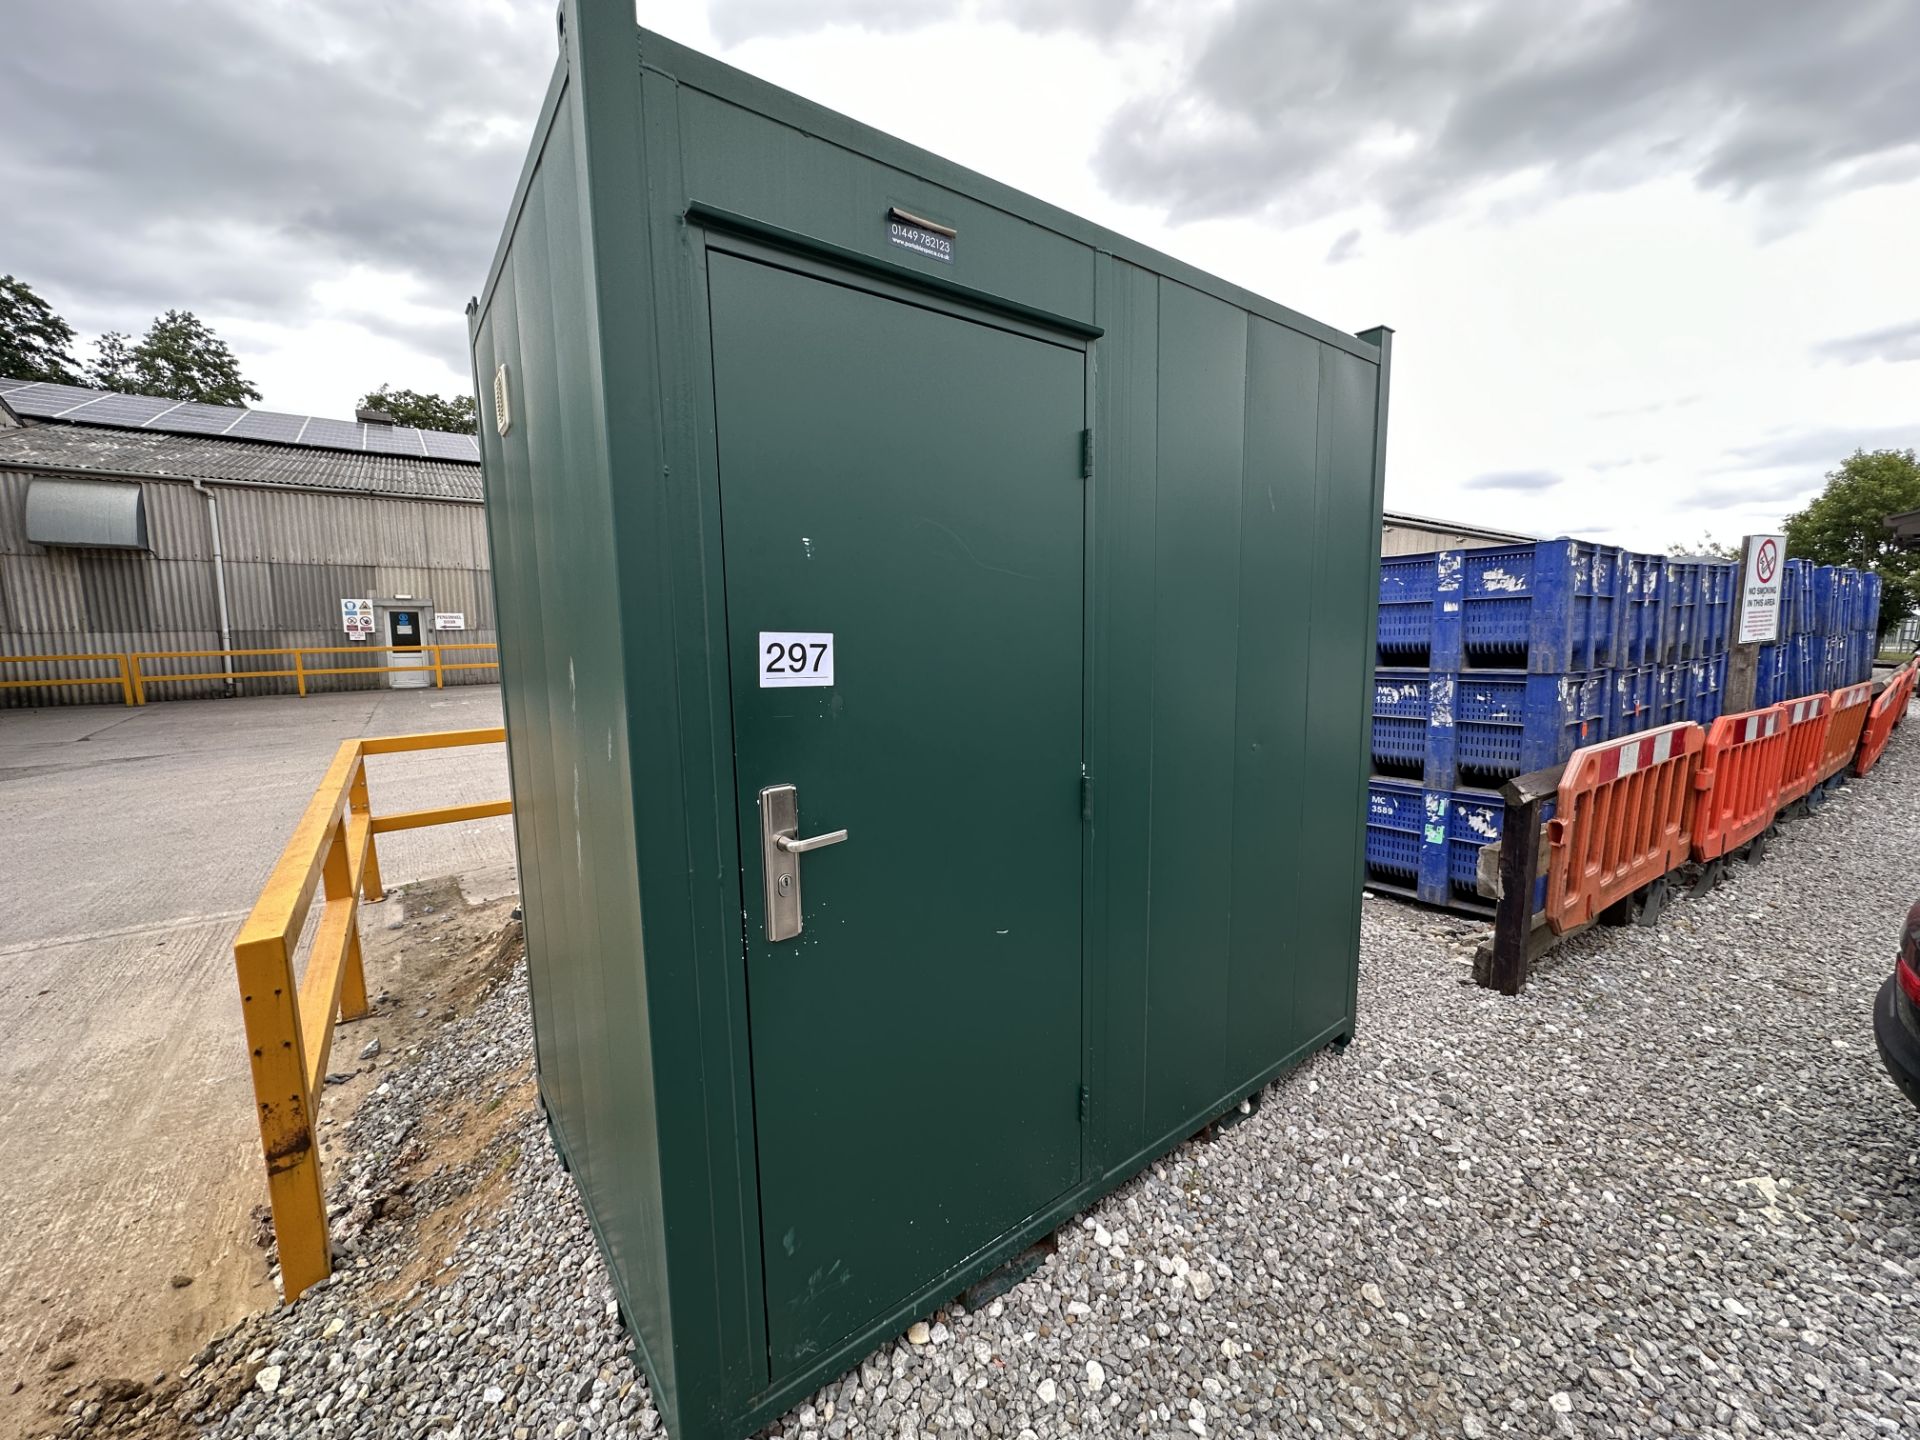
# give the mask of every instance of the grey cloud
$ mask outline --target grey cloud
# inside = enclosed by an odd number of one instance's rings
[[[1522,492],[1534,492],[1548,490],[1561,484],[1564,478],[1557,473],[1543,470],[1515,470],[1483,473],[1469,478],[1462,482],[1464,489]]]
[[[1356,227],[1342,233],[1330,246],[1325,258],[1327,264],[1337,264],[1354,257],[1357,253],[1363,233]]]
[[[1591,411],[1592,418],[1599,419],[1633,418],[1688,408],[1701,403],[1704,397],[1698,393],[1670,399],[1664,399],[1636,405]]]
[[[1188,219],[1259,213],[1294,222],[1360,203],[1378,204],[1402,228],[1454,211],[1477,186],[1518,179],[1536,199],[1573,191],[1617,189],[1676,174],[1711,192],[1766,199],[1768,232],[1784,231],[1829,193],[1920,175],[1920,8],[1906,0],[1858,0],[1841,11],[1799,0],[1627,0],[1583,7],[1556,0],[1436,0],[1416,8],[1400,0],[1248,0],[1187,10],[1116,0],[715,0],[711,19],[723,42],[801,33],[837,22],[893,32],[953,18],[1003,19],[1033,31],[1072,29],[1106,40],[1151,34],[1174,62],[1168,85],[1124,103],[1109,121],[1095,163],[1114,195]]]
[[[375,0],[320,0],[297,14],[237,0],[191,5],[128,5],[75,0],[10,14],[0,71],[0,190],[9,197],[5,266],[37,286],[82,329],[138,328],[167,305],[297,324],[312,313],[308,290],[361,264],[414,276],[420,301],[445,308],[446,324],[417,335],[424,348],[464,369],[464,300],[483,279],[555,53],[552,6],[531,1],[509,12],[450,0],[394,5]]]
[[[1857,450],[1902,449],[1920,446],[1920,421],[1907,425],[1856,427],[1821,427],[1790,430],[1731,449],[1723,469],[1754,471],[1801,467],[1816,468],[1819,474],[1806,482],[1811,484]]]
[[[708,15],[717,40],[728,47],[749,40],[802,34],[841,24],[877,32],[902,32],[962,16],[991,21],[1009,21],[1029,31],[1075,30],[1106,38],[1144,13],[1146,0],[944,0],[904,3],[900,0],[713,0]]]
[[[1849,365],[1875,361],[1902,363],[1920,360],[1920,318],[1902,323],[1824,342],[1815,348],[1816,357]]]
[[[1620,188],[1657,176],[1682,174],[1704,189],[1802,204],[1850,184],[1919,174],[1920,7],[1898,0],[1848,6],[1843,23],[1828,8],[1791,0],[1758,0],[1737,6],[1645,0],[1599,6],[1568,6],[1553,0],[1462,0],[1415,9],[1386,0],[1240,0],[1196,46],[1174,86],[1120,107],[1097,156],[1102,178],[1118,196],[1189,218],[1258,212],[1295,219],[1360,202],[1378,203],[1401,225],[1418,224],[1454,208],[1472,186],[1537,176],[1545,192]]]

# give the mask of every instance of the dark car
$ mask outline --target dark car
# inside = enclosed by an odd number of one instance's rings
[[[1874,1016],[1875,1035],[1884,1064],[1897,1085],[1916,1106],[1920,1106],[1920,903],[1913,905],[1905,920],[1894,972],[1882,986],[1876,1000]]]

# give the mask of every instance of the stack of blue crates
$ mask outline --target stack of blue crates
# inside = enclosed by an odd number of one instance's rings
[[[1491,905],[1476,892],[1479,850],[1500,837],[1504,808],[1497,787],[1512,777],[1564,761],[1580,746],[1680,721],[1707,724],[1721,715],[1740,567],[1717,558],[1656,556],[1563,538],[1520,545],[1386,557],[1382,563],[1366,860],[1370,887],[1457,909],[1486,912]],[[1763,706],[1869,677],[1880,582],[1871,574],[1787,560],[1780,643],[1761,647],[1756,703]]]
[[[1756,704],[1763,706],[1839,688],[1871,678],[1877,643],[1880,590],[1880,576],[1848,567],[1819,566],[1792,557],[1785,562],[1780,639],[1758,647]]]
[[[1390,557],[1383,559],[1367,846],[1369,885],[1458,909],[1486,911],[1476,886],[1479,849],[1500,837],[1504,808],[1497,788],[1509,778],[1561,762],[1580,746],[1675,720],[1717,717],[1724,684],[1736,567],[1720,560],[1670,559],[1564,538],[1527,544]]]

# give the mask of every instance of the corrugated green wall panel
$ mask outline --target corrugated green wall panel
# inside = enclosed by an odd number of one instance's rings
[[[600,367],[589,323],[579,164],[572,106],[561,103],[529,181],[506,265],[479,328],[475,348],[477,380],[489,390],[496,365],[509,365],[516,411],[507,437],[482,427],[496,591],[510,602],[503,681],[543,1099],[611,1259],[636,1330],[667,1387],[673,1372],[647,994],[639,967],[639,897],[636,876],[612,497],[597,395]]]
[[[1219,1097],[1227,1083],[1222,1001],[1228,990],[1234,787],[1235,698],[1239,624],[1240,517],[1245,433],[1247,317],[1243,311],[1173,281],[1160,284],[1154,633],[1150,653],[1153,672],[1150,854],[1149,979],[1146,1008],[1148,1133],[1156,1136]]]
[[[1323,349],[1317,434],[1318,520],[1314,530],[1314,585],[1308,625],[1306,764],[1300,775],[1309,844],[1302,845],[1298,873],[1304,894],[1341,897],[1344,903],[1323,902],[1301,912],[1313,922],[1302,937],[1318,954],[1348,956],[1357,944],[1357,834],[1364,821],[1364,778],[1368,748],[1367,691],[1372,662],[1373,597],[1377,598],[1379,497],[1375,487],[1374,409],[1377,368]],[[1296,1002],[1302,1022],[1310,1032],[1339,1024],[1351,1005],[1351,967],[1330,965],[1304,965]]]
[[[1317,433],[1320,346],[1306,337],[1264,320],[1254,320],[1249,335],[1246,428],[1246,472],[1239,517],[1240,579],[1232,839],[1231,972],[1222,1017],[1233,1076],[1254,1076],[1322,1030],[1305,1018],[1295,1001],[1303,972],[1314,968],[1345,976],[1350,957],[1312,942],[1308,916],[1351,904],[1344,890],[1314,891],[1301,884],[1302,851],[1315,843],[1315,817],[1307,811],[1301,780],[1309,761],[1304,730],[1313,703],[1351,707],[1353,696],[1314,696],[1307,681],[1309,637],[1299,618],[1310,613],[1319,480],[1313,446],[1301,443]]]
[[[1148,847],[1139,842],[1152,828],[1153,666],[1141,662],[1153,643],[1156,603],[1154,527],[1158,476],[1159,277],[1118,260],[1104,259],[1099,311],[1112,339],[1095,350],[1098,481],[1092,495],[1095,525],[1092,710],[1105,721],[1091,728],[1093,782],[1091,983],[1105,1015],[1093,1059],[1092,1112],[1096,1158],[1103,1172],[1123,1166],[1148,1144],[1146,995],[1148,990],[1151,881]]]

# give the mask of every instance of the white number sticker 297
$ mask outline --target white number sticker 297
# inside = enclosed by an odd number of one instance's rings
[[[820,632],[764,632],[759,632],[759,684],[761,688],[830,687],[834,684],[833,634]]]

